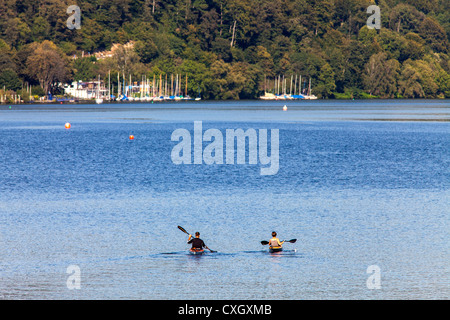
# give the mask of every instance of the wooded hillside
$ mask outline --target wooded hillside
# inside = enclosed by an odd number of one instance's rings
[[[195,96],[199,90],[205,99],[239,99],[258,98],[264,91],[264,79],[286,76],[297,75],[312,79],[313,93],[320,98],[362,98],[370,95],[383,98],[450,98],[449,40],[450,36],[450,1],[444,0],[209,0],[0,0],[0,88],[20,92],[26,83],[33,85],[33,91],[43,94],[49,90],[56,94],[60,93],[56,83],[95,79],[99,75],[105,79],[110,71],[114,80],[118,72],[139,82],[144,75],[149,77],[176,73],[189,76],[189,94]],[[96,52],[110,50],[113,44],[125,44],[134,40],[134,50],[99,60],[93,57],[80,57]],[[366,22],[368,18],[367,7],[373,4],[379,5],[381,12],[381,30],[367,29]],[[71,30],[67,27],[68,7],[75,4],[81,8],[81,28]]]

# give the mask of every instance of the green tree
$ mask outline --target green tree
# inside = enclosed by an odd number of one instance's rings
[[[3,33],[4,33],[4,39],[10,44],[14,46],[20,46],[25,44],[29,41],[30,37],[30,29],[26,23],[19,18],[17,16],[16,18],[8,19],[5,26]]]
[[[425,17],[425,13],[421,12],[412,6],[404,3],[400,3],[390,10],[389,17],[389,28],[394,31],[403,33],[413,32],[417,32],[421,24]]]
[[[425,95],[423,88],[421,84],[422,81],[420,73],[409,63],[405,63],[402,69],[399,79],[399,86],[398,90],[401,95],[406,98],[423,98]]]
[[[90,57],[86,57],[82,58],[79,58],[73,61],[73,69],[74,73],[73,78],[76,81],[88,81],[94,79],[95,79],[98,74],[98,70],[97,65],[96,63],[95,65],[96,59],[92,59]]]
[[[240,95],[246,84],[246,78],[243,71],[243,67],[240,63],[234,64],[226,64],[223,60],[219,60],[212,64],[211,69],[211,79],[209,83],[208,88],[215,99],[233,99],[238,100]]]
[[[366,65],[365,72],[363,76],[364,85],[369,94],[379,96],[383,98],[394,98],[397,92],[397,81],[400,65],[398,61],[393,59],[387,59],[387,53],[381,52],[371,56],[368,63]]]
[[[444,30],[434,18],[426,17],[421,24],[419,28],[421,36],[424,38],[431,48],[438,52],[448,52],[449,47],[448,40],[446,34]]]
[[[4,69],[0,71],[0,88],[3,89],[4,87],[8,90],[11,90],[16,91],[20,89],[22,85],[22,83],[15,71],[11,69]]]
[[[320,72],[317,83],[314,88],[314,93],[318,95],[319,98],[328,98],[332,97],[335,90],[336,90],[336,86],[334,78],[334,73],[331,67],[327,62],[326,64],[325,64],[321,67]]]
[[[436,82],[438,86],[439,90],[440,93],[446,98],[450,98],[450,74],[443,70],[440,70],[436,78]]]
[[[34,19],[31,30],[31,34],[33,41],[40,42],[44,41],[44,40],[49,38],[50,26],[48,22],[45,18],[41,16],[38,16]]]
[[[0,70],[4,70],[8,69],[15,70],[16,66],[13,59],[13,54],[11,50],[11,48],[6,42],[1,39],[0,40]]]
[[[41,43],[33,43],[32,48],[32,52],[26,62],[27,69],[30,77],[35,78],[46,93],[47,93],[53,89],[51,88],[59,82],[67,81],[69,74],[67,67],[67,63],[60,49],[52,42],[47,40]]]

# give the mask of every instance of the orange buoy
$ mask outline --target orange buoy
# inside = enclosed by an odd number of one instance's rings
[[[130,140],[134,140],[134,135],[130,135],[129,138]]]
[[[287,111],[287,106],[285,105],[284,104],[283,111]]]
[[[65,127],[66,129],[70,129],[71,128],[71,124],[67,122],[66,124],[65,122]]]

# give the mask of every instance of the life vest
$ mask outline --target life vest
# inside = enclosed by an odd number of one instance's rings
[[[281,247],[281,246],[280,242],[278,238],[273,238],[269,240],[269,246],[273,248],[280,247]]]

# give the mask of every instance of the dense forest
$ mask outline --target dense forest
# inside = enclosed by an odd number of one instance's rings
[[[60,84],[78,80],[107,79],[109,72],[114,80],[119,72],[139,82],[143,76],[149,77],[175,74],[188,75],[189,94],[194,96],[200,90],[204,99],[254,99],[264,93],[265,79],[283,76],[299,75],[312,80],[313,93],[320,98],[450,98],[450,64],[449,60],[450,18],[450,0],[166,0],[0,0],[0,88],[24,94],[25,89],[31,87],[34,95],[43,95],[48,91],[62,95]],[[369,29],[366,25],[368,17],[367,8],[374,4],[379,5],[381,16],[381,29]],[[81,28],[69,29],[66,22],[71,15],[66,9],[71,5],[78,5],[81,10]],[[117,50],[114,56],[103,59],[96,59],[91,53],[111,50],[113,45],[125,45],[131,41],[135,44],[132,50]]]

